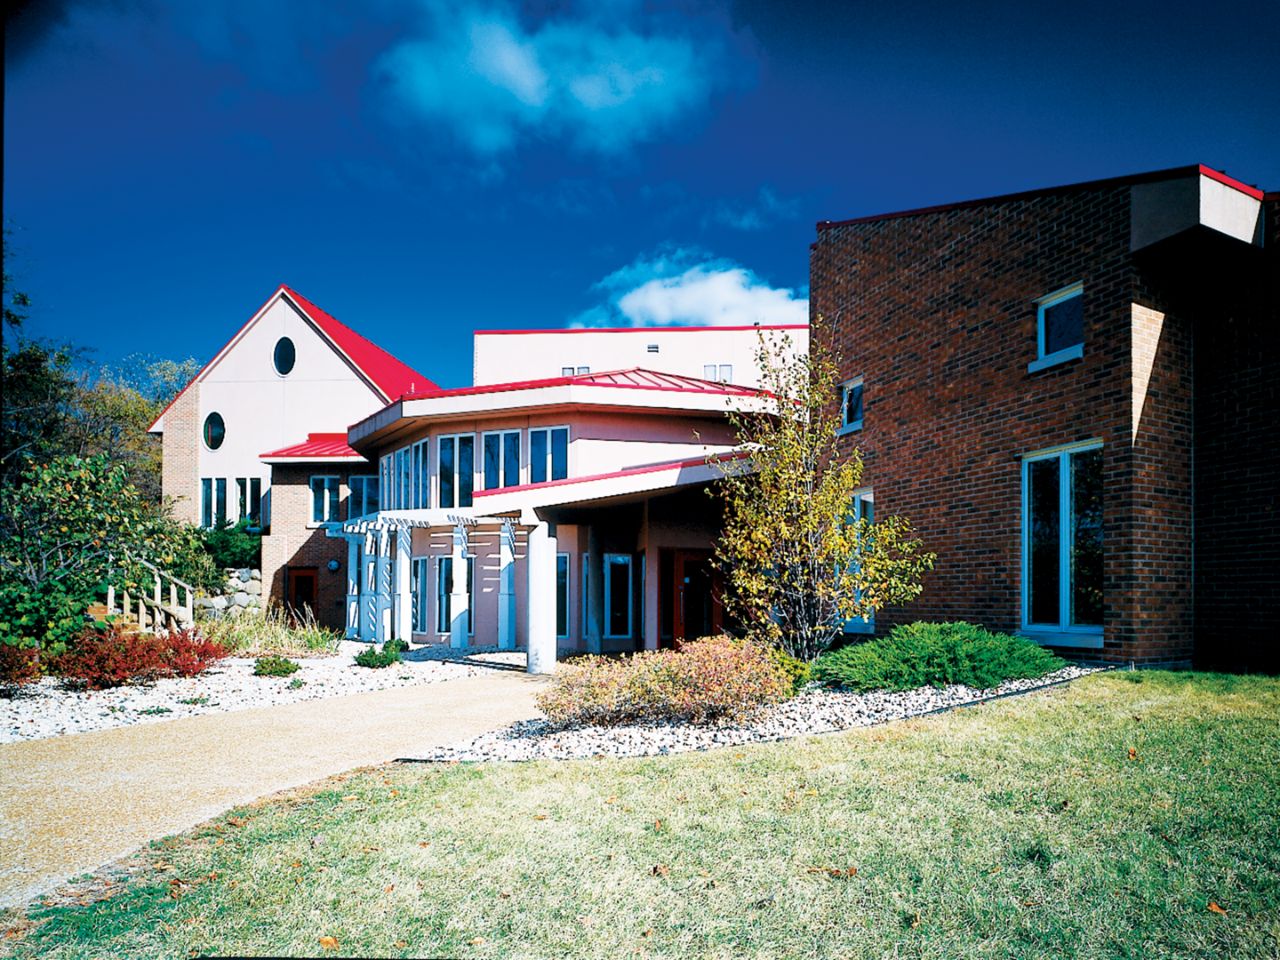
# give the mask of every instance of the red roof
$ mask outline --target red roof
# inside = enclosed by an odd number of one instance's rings
[[[220,357],[225,353],[276,298],[283,294],[287,296],[357,368],[383,396],[385,401],[390,402],[405,394],[424,389],[428,390],[437,389],[437,385],[428,378],[409,367],[373,343],[346,326],[283,283],[237,332],[170,402],[148,428],[148,432],[153,430],[181,395],[193,384],[199,381]]]
[[[319,461],[354,458],[365,459],[347,444],[347,433],[309,433],[306,441],[259,455],[263,459],[286,459]]]
[[[340,348],[361,372],[372,381],[388,400],[394,400],[405,394],[417,391],[438,389],[436,384],[342,323],[285,284],[279,288],[290,297],[325,334],[328,338]]]
[[[531,389],[576,385],[723,395],[756,395],[762,392],[758,389],[640,368],[601,372],[525,381],[520,381],[453,389],[438,389],[407,395],[403,399],[413,400],[489,394]]]

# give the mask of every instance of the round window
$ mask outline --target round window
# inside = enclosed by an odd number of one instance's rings
[[[291,339],[287,337],[282,337],[277,341],[274,351],[274,365],[277,372],[282,376],[288,375],[294,367],[296,359],[296,352],[295,347]]]
[[[206,417],[203,428],[203,436],[204,442],[209,449],[216,450],[222,445],[225,435],[225,422],[219,413],[213,412]]]

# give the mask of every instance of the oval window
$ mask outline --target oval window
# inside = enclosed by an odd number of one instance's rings
[[[291,339],[287,337],[282,337],[277,341],[274,351],[274,365],[277,372],[282,376],[288,375],[294,367],[296,359],[295,347]]]
[[[225,422],[219,413],[214,412],[209,414],[204,422],[203,431],[203,438],[207,447],[212,450],[216,450],[222,445],[225,435]]]

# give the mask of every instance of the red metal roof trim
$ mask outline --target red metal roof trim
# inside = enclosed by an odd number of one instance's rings
[[[405,401],[490,394],[571,385],[591,386],[733,396],[749,396],[760,395],[764,392],[757,389],[637,368],[526,381],[516,381],[498,384],[433,391],[404,396]]]
[[[717,331],[780,330],[797,329],[808,329],[808,324],[755,324],[747,325],[652,326],[644,327],[601,327],[522,329],[494,329],[473,331],[475,336],[528,335],[539,334],[633,333],[651,333]]]
[[[1181,175],[1200,174],[1238,190],[1255,199],[1263,200],[1264,194],[1258,188],[1248,185],[1212,168],[1199,164],[1143,173],[1030,190],[988,197],[833,221],[825,220],[817,222],[816,229],[820,231],[845,226],[947,211],[966,209],[989,204],[1014,201],[1074,191],[1144,183],[1168,179]]]
[[[309,433],[305,441],[281,449],[260,454],[260,459],[295,459],[302,460],[365,459],[347,444],[347,433]]]

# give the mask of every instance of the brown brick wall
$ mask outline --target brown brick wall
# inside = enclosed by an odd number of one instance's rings
[[[811,310],[827,324],[823,335],[840,350],[844,374],[865,377],[864,430],[844,438],[845,450],[860,449],[865,461],[864,482],[875,488],[877,515],[907,515],[939,559],[920,601],[877,618],[880,630],[904,619],[968,619],[1002,631],[1018,629],[1021,615],[1021,457],[1039,450],[1098,438],[1104,443],[1104,649],[1082,655],[1154,663],[1187,662],[1191,647],[1191,423],[1190,330],[1185,318],[1169,313],[1160,322],[1134,305],[1141,286],[1140,268],[1129,251],[1129,189],[1112,185],[822,229],[811,254]],[[1084,282],[1084,357],[1035,373],[1026,369],[1036,356],[1036,299],[1076,281]],[[1132,370],[1145,354],[1155,354],[1135,429]]]
[[[288,567],[317,567],[317,619],[324,625],[341,630],[345,624],[347,547],[345,540],[327,537],[324,529],[307,527],[311,508],[309,478],[313,475],[336,475],[341,478],[340,497],[340,517],[347,518],[350,474],[372,474],[372,468],[361,468],[345,463],[316,463],[303,466],[273,466],[270,490],[270,531],[262,540],[262,566],[264,593],[274,605],[285,601]],[[327,570],[329,560],[338,560],[338,571]]]
[[[200,519],[198,461],[200,437],[198,420],[199,404],[199,383],[194,383],[181,394],[164,414],[164,431],[162,437],[162,494],[172,500],[172,511],[175,518],[198,524]]]

